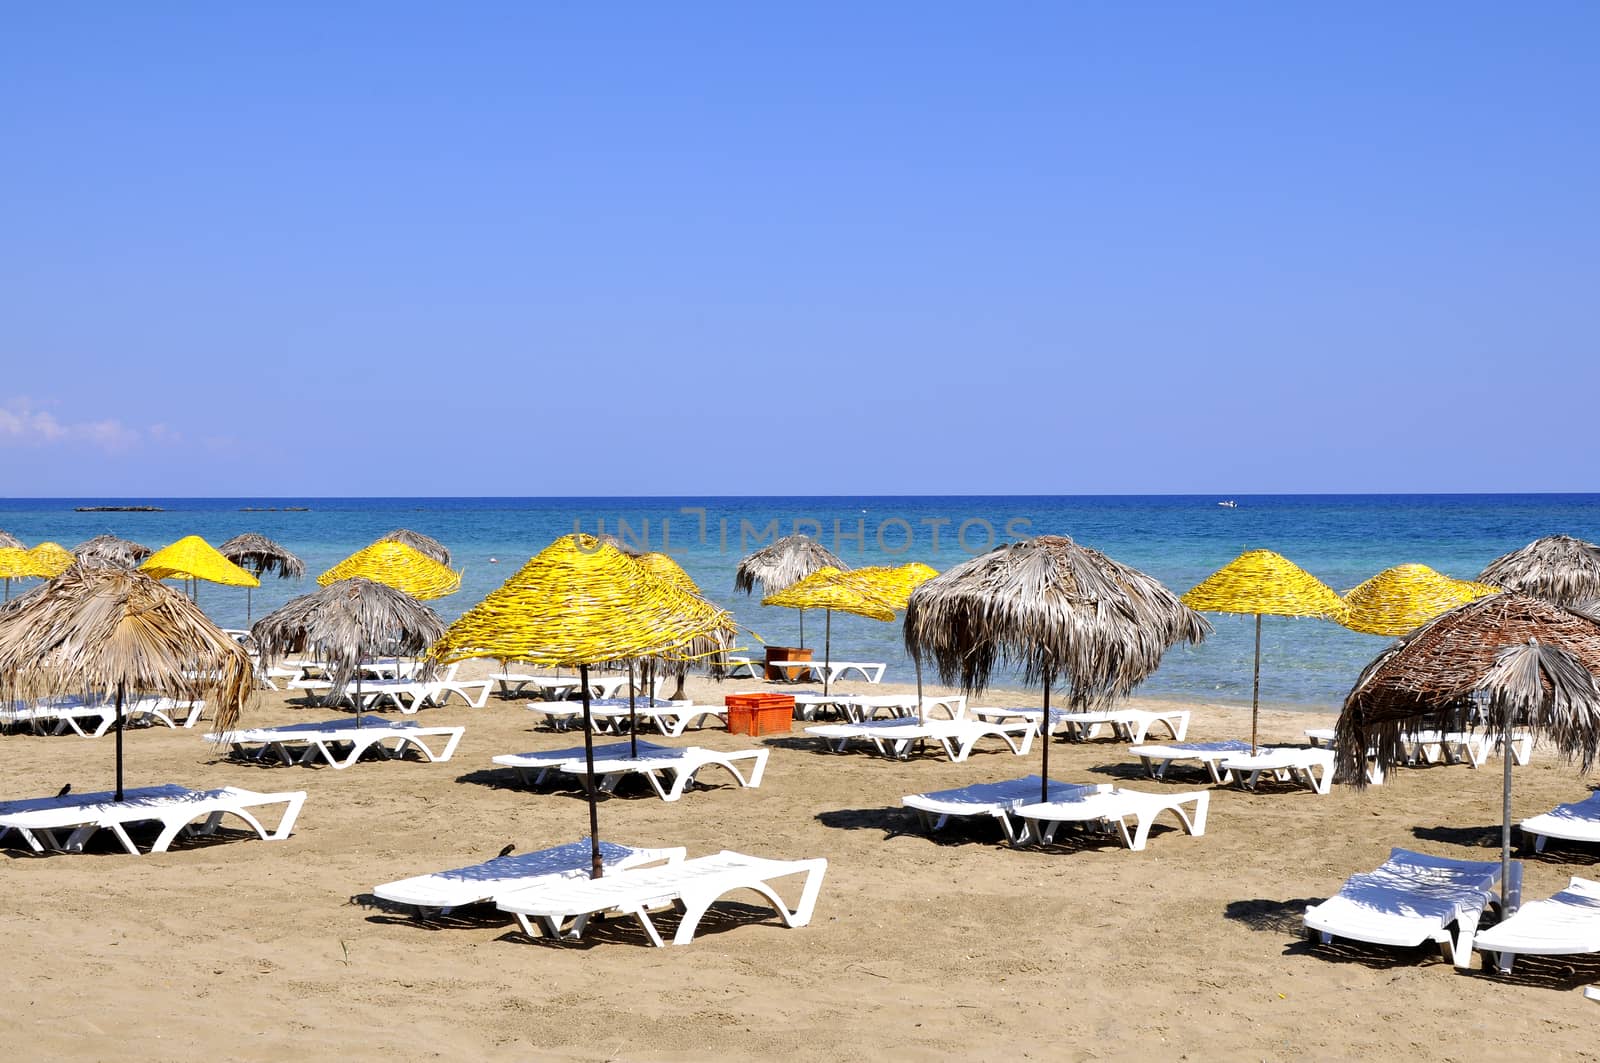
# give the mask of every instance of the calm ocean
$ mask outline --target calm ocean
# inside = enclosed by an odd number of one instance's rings
[[[186,534],[199,534],[214,545],[242,531],[262,532],[303,557],[310,574],[304,582],[267,580],[253,596],[256,617],[314,586],[314,576],[386,531],[405,526],[449,545],[464,576],[460,592],[431,604],[451,620],[509,577],[526,559],[560,534],[603,529],[673,553],[706,593],[767,640],[792,645],[797,635],[796,613],[764,607],[732,590],[733,566],[743,554],[797,527],[818,537],[852,566],[921,560],[942,571],[1004,538],[1046,533],[1066,534],[1155,576],[1180,594],[1247,548],[1272,548],[1342,592],[1394,563],[1421,562],[1451,576],[1471,578],[1493,557],[1550,533],[1600,540],[1600,495],[1237,496],[1237,508],[1220,507],[1216,496],[537,499],[33,499],[0,501],[0,526],[30,544],[50,538],[68,547],[107,531],[157,548]],[[1385,639],[1353,633],[1329,622],[1267,618],[1263,634],[1263,701],[1324,709],[1338,705],[1362,666],[1388,643]],[[1201,647],[1175,649],[1143,689],[1148,693],[1249,701],[1253,618],[1212,615],[1216,633]],[[890,661],[887,679],[909,680],[912,672],[900,648],[900,626],[841,616],[834,621],[834,657]],[[223,626],[244,626],[245,592],[202,584],[199,602]],[[164,507],[158,513],[78,513],[74,506],[144,503]],[[820,650],[823,617],[807,614],[806,641]]]

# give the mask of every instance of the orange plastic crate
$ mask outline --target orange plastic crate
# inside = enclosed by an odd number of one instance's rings
[[[756,736],[777,733],[786,733],[792,730],[794,699],[792,695],[760,693],[727,696],[724,701],[728,711],[728,733]]]

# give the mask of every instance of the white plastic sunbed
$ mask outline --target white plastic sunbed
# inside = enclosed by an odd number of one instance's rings
[[[792,670],[790,681],[802,681],[810,677],[831,684],[838,682],[850,671],[856,671],[866,683],[879,684],[887,667],[884,662],[831,661],[784,661],[774,663],[775,667]]]
[[[1455,731],[1422,730],[1408,733],[1401,736],[1410,748],[1411,761],[1465,763],[1473,768],[1482,767],[1490,755],[1500,747],[1502,735],[1487,730]],[[1533,741],[1531,731],[1514,731],[1512,735],[1512,753],[1514,764],[1526,767],[1531,757]]]
[[[565,700],[579,685],[579,677],[562,677],[516,672],[491,673],[487,678],[498,685],[500,696],[507,698],[521,698],[528,687],[535,687],[544,698],[551,700]]]
[[[0,802],[0,837],[14,830],[33,851],[81,852],[89,839],[100,829],[110,829],[127,852],[138,856],[139,850],[125,828],[134,823],[157,822],[162,827],[149,852],[164,852],[181,831],[202,835],[214,833],[224,815],[234,815],[245,821],[263,840],[283,840],[289,836],[307,794],[303,792],[260,793],[235,787],[198,791],[174,784],[125,790],[123,802],[113,801],[112,791]],[[276,829],[269,833],[249,810],[275,804],[285,805]]]
[[[1070,799],[1020,805],[1012,813],[1025,824],[1017,843],[1038,842],[1051,845],[1060,827],[1069,823],[1093,828],[1114,825],[1126,847],[1133,851],[1143,851],[1154,820],[1163,812],[1172,812],[1188,835],[1204,835],[1210,796],[1208,791],[1166,794],[1117,788]]]
[[[1222,741],[1132,745],[1127,751],[1140,760],[1148,775],[1162,781],[1172,763],[1194,761],[1202,765],[1215,783],[1232,782],[1232,775],[1218,768],[1220,762],[1234,756],[1250,754],[1250,742],[1235,740]]]
[[[1024,755],[1029,751],[1036,729],[1031,722],[992,723],[968,719],[918,721],[907,717],[857,722],[808,726],[805,731],[822,739],[836,752],[844,752],[852,741],[869,742],[884,756],[905,761],[919,743],[930,741],[937,743],[952,762],[966,761],[978,741],[987,738],[998,739],[1006,744],[1014,755]]]
[[[1260,747],[1254,755],[1244,752],[1222,760],[1215,766],[1222,772],[1231,773],[1237,783],[1246,789],[1254,790],[1264,775],[1283,781],[1304,785],[1318,795],[1326,795],[1331,791],[1335,753],[1331,749],[1312,747]]]
[[[1096,738],[1103,728],[1109,727],[1114,738],[1136,744],[1144,743],[1153,727],[1159,723],[1173,741],[1180,742],[1185,738],[1191,715],[1188,710],[1144,710],[1126,707],[1114,709],[1074,712],[1053,709],[1049,715],[1052,733],[1065,733],[1074,740],[1087,741]],[[1004,720],[1023,719],[1037,723],[1044,717],[1042,708],[979,707],[969,710],[972,716],[988,720]]]
[[[1499,904],[1496,892],[1500,883],[1499,861],[1468,861],[1440,857],[1394,848],[1387,861],[1374,872],[1351,875],[1336,896],[1306,909],[1303,922],[1309,938],[1326,944],[1336,937],[1394,947],[1414,947],[1433,940],[1459,968],[1469,967],[1476,929],[1486,906]],[[1514,889],[1520,889],[1521,863],[1513,861]],[[1449,928],[1456,925],[1457,933],[1452,937]]]
[[[1312,728],[1304,730],[1303,734],[1314,748],[1334,748],[1336,737],[1335,728]],[[1369,746],[1366,752],[1365,774],[1369,782],[1374,785],[1381,785],[1385,777],[1385,771],[1378,762],[1376,749]]]
[[[740,788],[758,788],[771,750],[763,749],[724,752],[694,746],[668,747],[641,740],[636,743],[620,742],[593,746],[594,773],[600,777],[599,791],[612,793],[623,778],[631,774],[642,775],[661,799],[669,802],[678,800],[699,771],[708,766],[721,767],[730,773]],[[492,758],[495,764],[514,768],[529,786],[539,786],[552,772],[584,777],[587,766],[584,748],[580,747],[552,751],[499,755]],[[736,766],[742,762],[750,762],[748,777]]]
[[[111,727],[116,717],[115,705],[100,702],[86,703],[79,699],[47,699],[31,704],[16,704],[0,713],[0,723],[8,725],[25,725],[37,734],[46,731],[55,735],[74,733],[83,737],[100,737]]]
[[[1550,812],[1541,814],[1522,821],[1520,827],[1524,835],[1532,837],[1535,851],[1542,852],[1550,838],[1577,842],[1600,843],[1600,791],[1595,791],[1582,801],[1559,805]]]
[[[778,860],[760,858],[727,851],[657,868],[626,870],[597,879],[571,879],[503,895],[495,901],[500,909],[514,914],[528,937],[579,938],[592,915],[611,912],[636,918],[655,947],[665,945],[648,911],[670,901],[681,905],[684,914],[673,938],[673,945],[688,945],[708,908],[723,895],[740,890],[752,890],[767,900],[790,928],[809,924],[827,866],[826,859]],[[803,874],[805,878],[798,905],[790,911],[771,884],[774,880]]]
[[[591,869],[591,843],[587,839],[523,854],[507,855],[469,866],[399,880],[374,887],[373,894],[382,900],[415,907],[421,915],[444,914],[463,906],[491,902],[504,894],[565,879],[587,878]],[[661,862],[674,863],[682,861],[687,853],[683,847],[639,848],[603,841],[600,845],[603,870],[607,874],[638,866]]]
[[[450,759],[466,729],[461,726],[422,727],[412,722],[394,722],[375,715],[367,715],[354,719],[347,718],[256,729],[242,729],[202,736],[209,742],[227,745],[236,756],[255,761],[276,760],[286,765],[313,766],[320,760],[336,770],[342,770],[356,763],[367,751],[374,751],[384,759],[402,759],[408,746],[417,750],[426,762],[446,761]],[[436,752],[423,742],[423,738],[446,737],[444,748]]]
[[[1516,955],[1564,955],[1600,952],[1600,882],[1573,876],[1567,888],[1548,898],[1530,902],[1503,921],[1477,935],[1471,944],[1474,949],[1497,954],[1497,967],[1504,973],[1510,973]]]
[[[702,728],[710,721],[726,726],[726,707],[696,704],[691,701],[676,702],[664,700],[636,699],[631,713],[625,697],[590,701],[590,712],[596,734],[623,734],[630,716],[670,737],[678,737],[693,725]],[[561,702],[530,702],[525,708],[542,716],[554,730],[566,730],[583,716],[582,701]]]
[[[1007,840],[1015,842],[1019,836],[1010,815],[1018,806],[1040,800],[1042,779],[1038,774],[1021,778],[989,783],[973,784],[965,787],[902,797],[902,805],[916,812],[922,825],[931,832],[944,827],[952,818],[992,818],[997,822]],[[1051,800],[1067,800],[1112,789],[1112,784],[1075,784],[1051,781],[1048,794]]]

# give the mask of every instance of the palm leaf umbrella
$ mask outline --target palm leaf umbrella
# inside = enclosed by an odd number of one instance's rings
[[[410,595],[382,583],[357,577],[336,581],[319,590],[293,599],[252,626],[251,633],[260,650],[264,668],[290,652],[310,652],[331,666],[332,698],[336,699],[353,680],[356,692],[357,726],[360,726],[360,675],[363,662],[376,655],[420,656],[444,633],[444,624],[434,611]]]
[[[254,588],[260,585],[258,579],[229,560],[198,535],[190,535],[170,544],[146,558],[139,566],[139,570],[158,580],[182,578],[191,582],[191,597],[197,599],[197,582],[201,580],[227,586]]]
[[[109,534],[102,534],[79,544],[72,551],[78,561],[89,564],[107,564],[131,569],[153,553],[150,547]]]
[[[831,567],[824,567],[782,591],[765,597],[761,604],[801,609],[820,608],[826,610],[824,680],[824,697],[829,693],[828,673],[831,662],[831,613],[836,610],[880,621],[893,621],[894,609],[874,588],[870,581],[857,578],[855,573],[841,571]]]
[[[730,623],[726,613],[656,577],[615,548],[582,534],[560,537],[505,582],[456,620],[431,652],[434,659],[447,663],[478,657],[525,660],[550,666],[579,668],[584,714],[584,737],[593,878],[601,875],[588,670],[591,663],[682,653],[695,639],[710,636]]]
[[[460,587],[461,574],[408,545],[392,540],[379,540],[343,560],[319,576],[316,582],[325,587],[340,580],[359,577],[389,585],[421,600],[429,600],[453,593]]]
[[[1480,598],[1444,614],[1414,631],[1374,659],[1363,671],[1345,701],[1334,737],[1340,774],[1359,789],[1367,785],[1365,762],[1370,749],[1385,772],[1404,761],[1403,735],[1434,717],[1480,710],[1484,726],[1496,729],[1504,746],[1502,860],[1509,865],[1511,730],[1517,726],[1537,730],[1586,773],[1600,752],[1600,696],[1593,676],[1600,673],[1600,622],[1526,593],[1509,593]]]
[[[0,529],[0,549],[25,549],[23,542],[5,530]]]
[[[395,542],[408,546],[427,557],[447,567],[451,564],[452,556],[450,550],[437,540],[426,535],[407,529],[402,528],[391,531],[380,538],[378,542]]]
[[[242,533],[222,543],[217,550],[226,558],[259,578],[264,574],[271,573],[280,578],[302,579],[305,573],[304,561],[273,540],[257,533]],[[247,588],[247,624],[251,619],[252,591]]]
[[[999,546],[921,584],[911,595],[904,628],[906,649],[914,657],[933,660],[943,681],[973,695],[987,686],[996,667],[1019,667],[1026,682],[1043,684],[1041,800],[1049,800],[1050,690],[1058,677],[1066,682],[1070,705],[1077,710],[1125,696],[1159,667],[1163,652],[1179,642],[1198,643],[1209,632],[1209,625],[1156,579],[1063,536],[1046,535]]]
[[[1478,577],[1481,582],[1548,599],[1562,605],[1575,605],[1600,597],[1600,546],[1566,535],[1552,535],[1537,540],[1520,549],[1497,558],[1488,565]]]
[[[51,541],[46,541],[38,544],[28,551],[33,559],[39,575],[45,578],[53,578],[65,572],[75,561],[73,554],[58,543]]]
[[[1343,595],[1347,611],[1342,621],[1344,626],[1362,633],[1390,636],[1401,636],[1450,609],[1488,595],[1500,593],[1500,588],[1481,583],[1449,578],[1422,564],[1402,564],[1380,572]]]
[[[829,567],[841,571],[849,571],[849,566],[819,543],[805,535],[795,534],[777,540],[771,545],[751,553],[739,561],[735,570],[735,591],[750,594],[759,584],[763,597],[781,592],[822,568]],[[799,613],[800,643],[804,647],[804,609]]]
[[[74,566],[55,579],[11,603],[0,614],[0,701],[29,700],[73,690],[91,690],[114,696],[117,710],[115,800],[123,800],[123,704],[129,691],[183,700],[206,700],[220,732],[233,728],[254,684],[249,654],[183,595],[136,571],[110,567]]]
[[[1343,619],[1346,605],[1336,592],[1287,559],[1269,550],[1253,550],[1244,553],[1183,595],[1182,601],[1189,608],[1202,611],[1255,615],[1255,651],[1252,694],[1252,753],[1257,747],[1260,677],[1261,617],[1265,615]]]

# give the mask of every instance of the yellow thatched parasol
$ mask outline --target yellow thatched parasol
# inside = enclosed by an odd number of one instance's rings
[[[1501,589],[1487,584],[1447,577],[1425,565],[1405,564],[1389,568],[1365,581],[1344,595],[1347,612],[1341,623],[1358,632],[1388,636],[1402,636],[1453,608],[1492,594],[1501,593]]]
[[[0,547],[0,580],[4,581],[4,597],[9,600],[9,587],[11,580],[25,578],[43,578],[50,574],[42,567],[41,560],[24,548]]]
[[[664,553],[654,552],[636,556],[633,560],[655,576],[679,589],[698,595],[702,594],[701,590],[677,561]]]
[[[317,582],[325,587],[342,579],[358,577],[385,584],[421,600],[429,600],[453,593],[460,587],[461,572],[452,570],[404,543],[380,539],[340,562],[318,577]]]
[[[198,535],[189,535],[150,555],[138,566],[138,570],[157,580],[178,579],[193,581],[203,580],[226,586],[253,588],[261,585],[258,579],[229,560]]]
[[[1256,750],[1260,681],[1261,616],[1272,615],[1343,620],[1346,605],[1336,592],[1307,572],[1280,555],[1268,550],[1253,550],[1244,553],[1182,596],[1182,602],[1193,610],[1256,615],[1252,708],[1252,752]]]
[[[938,571],[918,561],[899,566],[872,566],[851,570],[848,575],[866,584],[872,593],[898,610],[906,609],[911,593],[921,584],[938,575]]]
[[[601,875],[588,672],[590,663],[680,654],[688,644],[732,625],[728,614],[658,578],[615,548],[587,535],[569,535],[556,540],[498,588],[454,622],[431,650],[431,656],[444,664],[479,657],[523,660],[551,666],[578,667],[584,708],[584,734],[593,877]]]
[[[75,561],[74,555],[64,547],[53,541],[40,542],[28,552],[35,562],[39,575],[45,578],[53,578],[65,572]]]
[[[836,610],[885,622],[894,620],[894,610],[890,601],[883,596],[871,579],[860,579],[855,572],[843,572],[831,566],[825,566],[791,586],[762,600],[762,605],[804,609],[823,608],[826,612],[824,682],[824,696],[828,693],[828,673],[831,660],[831,613]]]

